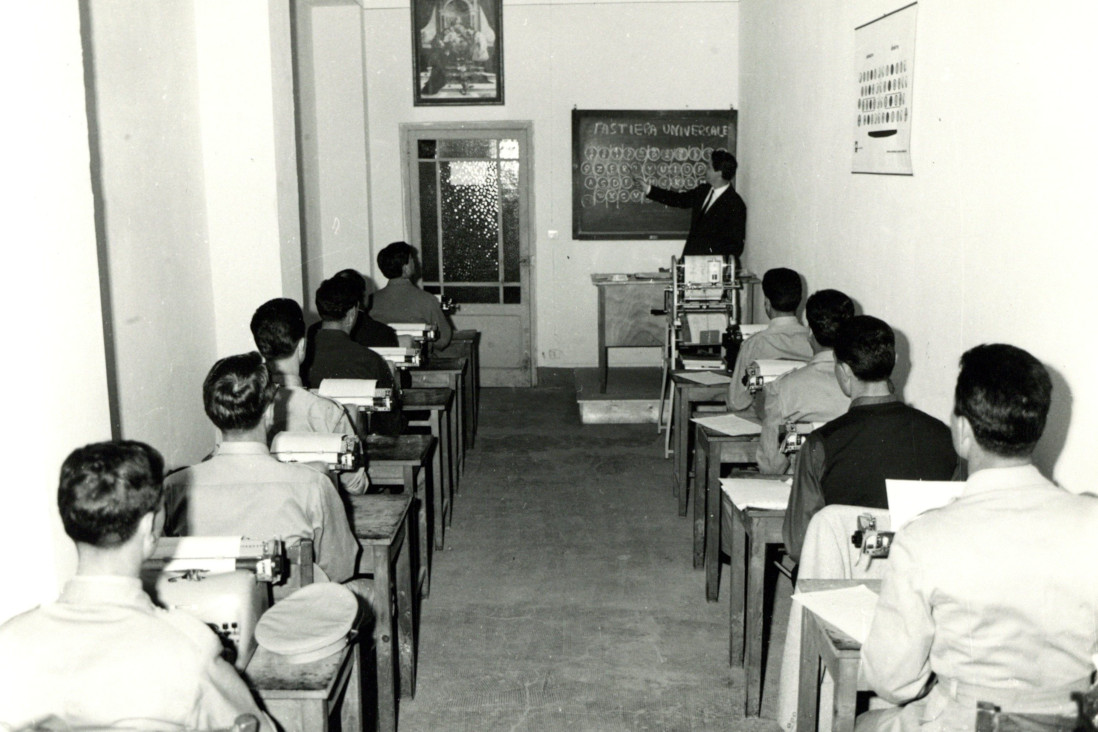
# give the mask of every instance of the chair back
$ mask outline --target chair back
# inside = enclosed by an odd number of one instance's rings
[[[867,514],[876,518],[878,530],[888,530],[890,526],[888,509],[874,509],[856,506],[831,505],[825,507],[815,514],[809,523],[799,561],[798,577],[810,579],[878,579],[882,577],[886,566],[885,561],[875,558],[871,563],[852,542],[851,536],[858,527],[858,517]]]

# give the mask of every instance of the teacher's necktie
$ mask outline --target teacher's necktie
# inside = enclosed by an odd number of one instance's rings
[[[702,214],[706,213],[713,199],[714,195],[714,189],[711,188],[709,192],[701,210]]]

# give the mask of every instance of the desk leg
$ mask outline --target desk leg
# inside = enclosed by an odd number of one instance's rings
[[[686,397],[686,390],[680,389],[678,395],[678,404],[676,409],[675,432],[675,454],[674,459],[675,473],[674,477],[678,500],[679,516],[686,516],[688,503],[688,454],[690,419],[689,401]]]
[[[856,718],[857,686],[857,680],[859,664],[856,660],[851,662],[840,660],[835,664],[837,668],[834,675],[834,695],[832,723],[832,732],[853,732]]]
[[[598,353],[599,387],[600,393],[605,393],[607,384],[607,372],[608,364],[606,338],[606,302],[605,287],[598,288]]]
[[[819,699],[819,683],[820,657],[817,642],[818,627],[814,618],[810,618],[807,610],[794,606],[793,611],[802,612],[802,627],[799,672],[796,732],[816,732],[817,720],[817,710]]]
[[[475,420],[473,415],[475,398],[473,394],[475,388],[471,359],[466,359],[466,366],[467,372],[464,376],[464,409],[463,413],[464,429],[464,443],[467,449],[472,449],[475,438]]]
[[[374,545],[374,577],[375,613],[374,636],[377,669],[378,727],[381,732],[396,732],[396,680],[394,676],[393,651],[393,623],[391,601],[390,563],[392,559],[389,547]],[[409,551],[407,535],[405,530],[404,546],[401,551],[406,555]]]
[[[745,617],[745,672],[745,716],[758,717],[761,703],[763,634],[764,629],[765,559],[768,545],[752,531],[748,536],[749,547]]]
[[[407,494],[413,496],[418,503],[417,516],[418,551],[419,555],[418,568],[418,578],[423,598],[429,596],[430,588],[430,553],[431,549],[428,534],[427,495],[430,491],[429,476],[424,475],[424,489],[420,491],[418,478],[419,469],[415,466],[405,465],[403,469],[404,488]]]
[[[457,489],[456,480],[457,476],[454,471],[451,438],[452,431],[451,424],[451,415],[449,411],[440,415],[440,438],[439,451],[441,455],[440,461],[442,466],[441,470],[446,478],[447,489],[444,494],[444,504],[443,517],[449,527],[452,523],[453,502]]]
[[[694,432],[694,500],[693,523],[693,569],[702,568],[706,549],[706,535],[705,516],[707,497],[707,491],[706,478],[708,474],[708,466],[710,462],[716,462],[717,455],[710,460],[708,440],[700,426],[692,423],[691,427]]]
[[[434,409],[430,414],[430,427],[432,435],[436,437],[437,442],[432,459],[432,486],[434,490],[434,499],[431,512],[431,522],[434,533],[435,550],[442,550],[444,546],[445,522],[446,509],[448,505],[447,494],[448,482],[443,463],[441,413]]]
[[[397,641],[400,675],[400,689],[402,697],[413,697],[415,693],[416,669],[414,626],[414,616],[415,594],[413,590],[409,542],[405,541],[404,549],[398,553],[396,560],[396,581]]]
[[[733,666],[742,666],[744,658],[744,626],[746,539],[746,530],[742,522],[740,513],[732,509],[732,528],[730,564],[730,584],[729,588],[730,606],[730,630],[729,663]]]
[[[708,457],[704,475],[704,485],[696,478],[699,492],[704,490],[706,498],[706,545],[705,556],[706,578],[706,596],[709,603],[718,601],[721,554],[721,508],[723,492],[720,485],[720,469],[721,463],[719,446],[717,446],[717,455]],[[707,452],[712,452],[714,445],[707,443]],[[700,446],[695,449],[700,451]]]
[[[363,643],[357,641],[352,649],[351,672],[341,706],[341,730],[363,730],[363,698],[362,659]]]
[[[458,469],[459,474],[463,472],[465,459],[464,420],[464,405],[463,380],[459,374],[455,376],[451,383],[451,387],[455,392],[455,412],[457,416],[457,428],[455,438],[455,452]]]

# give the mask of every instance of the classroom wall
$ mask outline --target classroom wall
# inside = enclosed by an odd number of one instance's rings
[[[597,293],[589,278],[591,273],[650,271],[668,264],[671,255],[681,251],[681,242],[574,241],[571,237],[571,109],[580,108],[633,109],[738,108],[738,3],[725,0],[694,2],[619,2],[556,0],[505,2],[503,16],[504,106],[413,107],[410,10],[406,0],[364,0],[363,25],[365,44],[369,157],[371,251],[361,253],[362,268],[374,269],[373,253],[393,240],[406,239],[411,227],[405,222],[398,124],[443,121],[528,120],[533,121],[533,273],[536,296],[537,365],[544,367],[593,366],[597,361]],[[612,363],[658,363],[659,349],[613,349]],[[344,253],[324,252],[325,259],[344,261]]]
[[[55,506],[59,465],[74,447],[111,437],[88,143],[78,5],[71,4],[29,4],[20,10],[18,23],[5,23],[0,31],[0,76],[7,106],[0,130],[8,143],[4,159],[5,190],[1,198],[7,256],[6,278],[0,296],[7,324],[3,378],[8,387],[4,402],[8,420],[4,487],[0,494],[0,514],[6,518],[0,537],[0,552],[6,559],[0,603],[0,620],[55,597],[60,583],[74,571],[75,553],[61,526]]]
[[[784,264],[804,273],[810,291],[833,286],[853,295],[864,312],[882,317],[896,328],[907,356],[905,395],[915,405],[943,419],[949,415],[958,358],[965,349],[983,342],[1008,341],[1031,351],[1054,371],[1055,407],[1037,456],[1042,468],[1072,490],[1093,490],[1098,457],[1089,442],[1098,427],[1098,383],[1094,380],[1095,339],[1083,328],[1098,302],[1093,284],[1094,174],[1098,157],[1091,139],[1091,101],[1078,85],[1093,72],[1098,55],[1087,37],[1097,11],[1080,0],[1051,6],[1019,1],[977,0],[962,7],[939,0],[919,1],[913,89],[913,177],[850,174],[855,103],[854,28],[902,4],[866,0],[787,3],[744,0],[740,4],[742,102],[739,187],[749,207],[746,263],[757,271]]]

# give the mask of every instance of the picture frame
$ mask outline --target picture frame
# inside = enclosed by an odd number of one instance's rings
[[[502,18],[502,0],[411,0],[414,106],[503,105]]]

